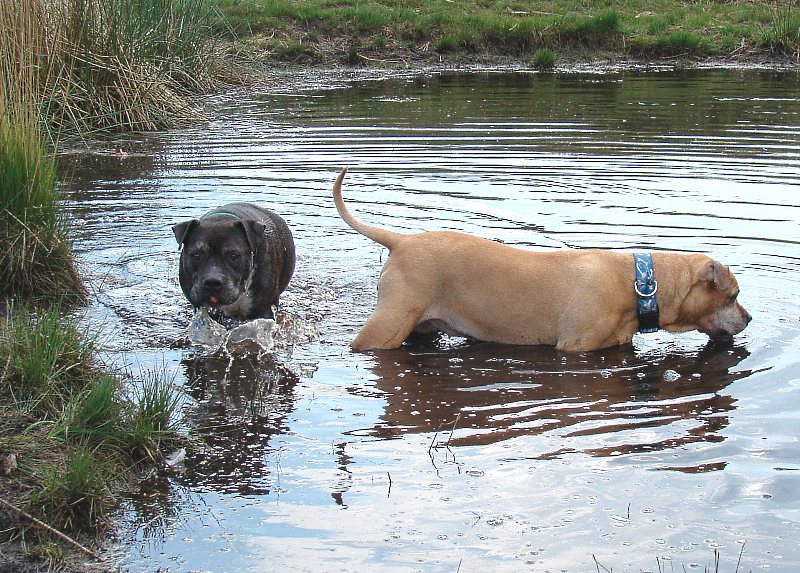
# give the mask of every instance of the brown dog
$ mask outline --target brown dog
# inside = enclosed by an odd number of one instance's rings
[[[340,190],[347,168],[342,169],[334,185],[333,196],[340,217],[354,230],[391,250],[379,281],[377,307],[350,346],[355,350],[398,348],[412,332],[441,332],[490,342],[531,345],[552,345],[562,351],[587,351],[630,342],[639,328],[634,262],[631,253],[597,250],[565,250],[535,253],[457,232],[443,231],[403,234],[366,225],[355,218],[345,207]],[[699,330],[714,338],[729,338],[743,330],[752,318],[736,300],[740,288],[729,268],[702,254],[652,253],[660,311],[657,327],[673,332]]]

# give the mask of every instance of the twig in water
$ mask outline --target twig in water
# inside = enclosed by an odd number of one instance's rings
[[[436,439],[438,436],[438,430],[437,430],[434,435],[429,446],[428,450],[429,456],[431,455],[431,451],[435,446]]]
[[[101,560],[100,556],[94,552],[60,531],[34,517],[25,511],[19,508],[2,498],[0,498],[0,504],[13,511],[19,515],[29,520],[33,523],[77,548],[97,560]]]
[[[603,571],[605,571],[609,573],[613,573],[613,570],[614,569],[610,570],[598,562],[598,561],[595,555],[594,554],[592,555],[594,562],[595,562],[598,573],[601,571],[601,566]]]
[[[387,470],[387,474],[389,481],[389,487],[387,493],[387,498],[390,496],[391,492],[392,484],[393,484],[391,476],[389,472]]]
[[[454,432],[459,421],[460,420],[461,412],[459,411],[456,418],[454,422],[446,443],[447,447],[449,447],[451,438],[452,438]]]
[[[747,542],[743,541],[736,567],[735,573],[738,573],[742,558],[744,549],[746,543]]]

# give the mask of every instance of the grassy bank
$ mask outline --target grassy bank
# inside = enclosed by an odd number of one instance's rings
[[[253,45],[271,59],[315,63],[376,64],[384,63],[409,64],[421,59],[431,61],[480,61],[500,57],[516,59],[527,65],[543,49],[571,60],[593,60],[603,56],[645,59],[668,57],[708,58],[800,57],[800,4],[795,0],[752,2],[745,0],[687,2],[635,0],[623,3],[595,0],[579,3],[559,1],[403,0],[366,1],[290,0],[213,0],[230,25],[240,36],[252,38]]]
[[[15,312],[0,331],[0,356],[6,357],[0,367],[0,542],[17,542],[17,548],[49,568],[61,563],[65,553],[74,547],[92,545],[105,530],[107,513],[114,505],[117,494],[128,486],[134,475],[134,467],[160,461],[164,451],[178,443],[177,410],[179,396],[167,377],[150,374],[134,385],[139,392],[129,392],[131,376],[125,382],[96,363],[94,340],[73,321],[64,320],[59,309],[54,307],[43,313]]]
[[[60,0],[5,0],[0,3],[0,270],[4,279],[0,291],[0,544],[0,570],[39,570],[16,556],[29,556],[42,563],[43,570],[60,569],[73,548],[92,543],[105,529],[107,513],[142,465],[160,461],[163,449],[176,443],[175,412],[178,396],[169,381],[156,374],[141,379],[111,373],[97,363],[94,342],[65,312],[87,298],[73,253],[53,149],[63,135],[85,137],[99,130],[156,129],[199,119],[196,97],[220,85],[222,74],[209,34],[212,10],[203,0]]]

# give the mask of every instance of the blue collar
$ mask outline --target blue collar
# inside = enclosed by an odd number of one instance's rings
[[[639,322],[639,332],[656,332],[659,328],[659,309],[656,297],[658,285],[655,279],[652,257],[650,253],[634,253],[635,273],[634,289],[637,296],[637,311]]]

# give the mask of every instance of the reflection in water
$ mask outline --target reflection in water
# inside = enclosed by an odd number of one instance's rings
[[[269,493],[272,483],[270,468],[265,467],[265,454],[270,451],[269,438],[283,430],[283,420],[293,407],[292,390],[298,379],[289,369],[269,357],[258,359],[255,355],[186,357],[183,362],[186,372],[188,393],[196,402],[186,416],[193,435],[203,446],[187,453],[186,471],[179,480],[187,485],[202,486],[219,491],[243,494]]]
[[[742,346],[708,344],[696,351],[658,355],[636,353],[631,347],[577,355],[561,354],[546,348],[475,344],[447,350],[406,349],[377,353],[371,369],[377,375],[376,386],[385,393],[386,405],[381,424],[372,431],[377,436],[392,438],[411,432],[439,433],[433,443],[451,446],[489,444],[528,434],[550,434],[559,437],[560,447],[551,451],[519,452],[520,458],[547,459],[578,451],[599,457],[664,450],[699,441],[722,441],[719,431],[727,425],[735,400],[720,392],[733,381],[748,376],[749,372],[732,370],[750,353]],[[705,468],[674,468],[697,472]]]

